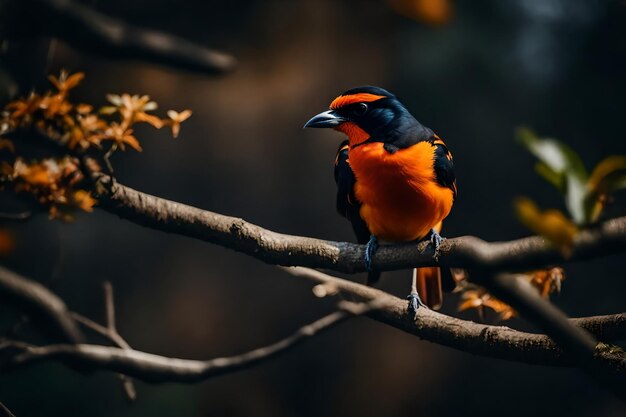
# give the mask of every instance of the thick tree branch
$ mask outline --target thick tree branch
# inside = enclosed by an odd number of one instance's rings
[[[571,318],[569,319],[573,324],[586,330],[599,340],[602,341],[611,341],[626,340],[626,313],[619,314],[596,316],[581,318]]]
[[[548,302],[518,286],[515,280],[505,278],[500,272],[520,269],[524,270],[626,250],[626,217],[608,221],[592,229],[582,231],[575,240],[571,257],[566,258],[541,238],[535,237],[500,243],[488,243],[471,236],[445,240],[440,249],[440,261],[443,265],[466,268],[474,273],[473,278],[517,309],[534,324],[547,332],[563,349],[562,355],[576,362],[591,373],[606,387],[615,391],[616,381],[623,378],[623,371],[618,378],[604,371],[605,365],[593,359],[598,342],[585,331],[570,324],[562,313]],[[119,184],[102,175],[108,194],[101,200],[106,209],[130,220],[153,228],[197,238],[237,250],[275,264],[321,267],[339,271],[352,272],[364,270],[364,246],[319,240],[276,233],[238,219],[221,215],[148,195]],[[429,242],[381,247],[374,256],[374,269],[385,270],[436,265]],[[620,357],[618,366],[613,365],[611,371],[622,370]]]
[[[324,283],[361,300],[382,299],[386,301],[387,307],[368,313],[369,317],[429,341],[473,354],[490,357],[533,364],[560,366],[570,366],[575,365],[571,357],[564,356],[560,348],[546,335],[522,332],[503,326],[496,326],[480,324],[447,316],[426,308],[420,308],[414,319],[407,314],[407,302],[377,289],[353,282],[334,277],[312,269],[300,267],[282,268],[290,274],[306,278],[318,283]],[[626,339],[626,313],[621,314],[575,319],[570,319],[570,322],[592,333],[598,330],[597,337],[606,341]],[[619,355],[604,355],[603,359],[612,366],[615,371],[623,371],[626,367],[626,357]],[[610,335],[612,339],[602,339]]]
[[[302,327],[290,336],[275,343],[237,356],[218,358],[204,361],[169,358],[138,351],[89,344],[36,346],[18,342],[6,342],[0,346],[0,350],[8,350],[12,353],[6,356],[1,368],[11,369],[46,360],[54,360],[73,365],[78,365],[83,369],[103,369],[117,372],[150,382],[197,382],[221,375],[245,369],[292,349],[304,341],[352,317],[370,312],[374,309],[382,307],[385,303],[375,300],[365,304],[357,304],[343,301],[339,305],[340,310]]]
[[[626,247],[626,217],[605,222],[594,229],[582,231],[576,239],[572,257],[567,259],[540,238],[535,237],[500,243],[488,243],[471,236],[446,240],[441,247],[441,263],[451,266],[464,267],[476,272],[476,279],[512,305],[541,328],[546,330],[565,348],[565,352],[557,348],[547,336],[526,334],[495,326],[488,327],[450,318],[434,317],[437,313],[422,309],[420,321],[407,320],[414,325],[427,322],[427,326],[411,331],[421,337],[432,338],[439,343],[474,353],[533,363],[572,365],[574,358],[592,361],[594,353],[613,373],[624,374],[624,355],[596,351],[596,342],[590,335],[574,326],[557,310],[537,297],[531,297],[518,286],[516,280],[496,273],[501,270],[525,269],[623,251]],[[267,230],[239,219],[221,215],[145,194],[119,184],[106,175],[98,174],[106,192],[100,199],[103,208],[137,223],[160,230],[184,235],[219,244],[251,255],[270,263],[286,265],[307,265],[348,272],[363,271],[363,246],[281,234]],[[428,243],[382,246],[374,258],[374,267],[383,270],[435,265]],[[395,299],[398,308],[381,310],[379,319],[397,327],[406,317],[406,305],[404,301]],[[67,347],[63,347],[52,356],[67,357]]]
[[[100,197],[101,207],[121,217],[150,228],[186,236],[217,244],[252,256],[271,264],[329,269],[335,271],[352,273],[365,271],[363,245],[322,240],[306,237],[287,235],[271,231],[237,218],[226,216],[150,195],[112,181],[109,176],[99,175],[109,193]],[[420,266],[431,266],[440,264],[483,272],[526,270],[622,252],[626,250],[626,216],[601,223],[595,228],[581,231],[575,240],[571,257],[566,258],[541,237],[531,237],[505,242],[489,243],[472,236],[447,239],[441,244],[439,262],[434,261],[432,249],[427,241],[416,244],[382,245],[373,257],[373,268],[382,271],[405,269]]]
[[[161,32],[133,26],[103,14],[87,6],[71,0],[40,0],[36,1],[8,0],[0,3],[0,21],[1,35],[10,38],[21,38],[35,35],[54,36],[59,37],[73,46],[83,50],[117,58],[131,58],[207,73],[224,73],[234,69],[236,61],[233,57],[224,53],[212,50],[184,39]]]

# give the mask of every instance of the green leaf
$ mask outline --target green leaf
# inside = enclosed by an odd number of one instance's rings
[[[579,156],[566,144],[551,138],[540,138],[531,130],[527,128],[518,128],[517,137],[528,150],[539,159],[541,165],[540,174],[564,194],[566,207],[575,223],[581,225],[587,222],[585,206],[586,200],[588,174]]]
[[[530,129],[524,127],[517,130],[518,139],[524,144],[527,149],[549,168],[556,173],[565,173],[586,181],[588,177],[587,172],[579,156],[570,147],[563,143],[554,139],[548,138],[540,138]]]
[[[535,164],[535,171],[542,177],[547,181],[553,185],[563,194],[565,193],[565,179],[563,175],[554,171],[547,165],[540,161]]]
[[[565,204],[572,218],[576,224],[581,225],[587,224],[589,220],[587,217],[587,212],[585,209],[585,205],[587,194],[587,190],[586,183],[571,175],[566,175],[566,183]]]

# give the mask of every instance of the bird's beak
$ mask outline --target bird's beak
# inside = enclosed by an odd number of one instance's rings
[[[333,110],[328,110],[317,115],[310,119],[304,126],[304,128],[326,128],[335,127],[347,121],[347,119],[341,116]]]

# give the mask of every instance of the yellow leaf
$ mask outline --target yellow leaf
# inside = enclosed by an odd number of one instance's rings
[[[555,246],[566,256],[570,255],[575,235],[578,233],[578,227],[564,215],[561,211],[554,209],[546,210],[542,212],[531,199],[520,197],[515,200],[515,207],[518,217],[523,224],[531,230],[545,238]]]
[[[63,70],[58,78],[52,74],[48,78],[55,87],[59,92],[65,95],[68,91],[74,88],[81,82],[85,75],[81,72],[70,75],[65,71]]]
[[[187,109],[179,113],[173,110],[169,110],[167,113],[168,117],[170,118],[169,123],[171,127],[173,137],[176,138],[178,137],[180,130],[180,124],[184,121],[188,119],[192,114],[191,110]]]
[[[104,106],[100,108],[99,113],[105,115],[110,115],[116,113],[118,110],[118,108],[114,106]]]
[[[135,121],[140,122],[144,122],[149,124],[158,129],[159,129],[164,126],[163,125],[163,121],[159,118],[153,115],[148,114],[140,111],[135,114]]]
[[[84,73],[80,72],[78,72],[68,77],[65,83],[64,87],[66,91],[74,88],[84,79],[85,75]]]
[[[588,181],[588,189],[590,193],[598,194],[602,194],[611,192],[614,184],[618,183],[626,178],[626,156],[615,156],[610,156],[601,161],[594,169]]]
[[[494,297],[481,287],[475,287],[478,289],[464,289],[461,297],[462,301],[457,308],[459,312],[471,309],[477,309],[479,316],[483,319],[484,308],[488,308],[496,312],[501,320],[507,320],[516,315],[514,310],[508,305]]]
[[[9,103],[5,107],[6,110],[12,110],[10,118],[14,123],[20,118],[28,115],[32,115],[40,106],[42,99],[39,95],[32,94],[26,99],[19,99]]]
[[[508,320],[516,315],[516,312],[507,304],[493,297],[489,297],[484,301],[484,306],[490,308],[499,315],[500,320]]]
[[[94,206],[97,202],[91,195],[88,191],[78,189],[74,192],[73,196],[73,202],[76,207],[86,212],[92,212]]]
[[[134,136],[130,135],[126,135],[125,137],[124,135],[122,142],[129,145],[130,146],[134,149],[139,152],[142,152],[142,148],[139,142]]]
[[[75,106],[76,110],[79,114],[83,114],[84,115],[92,112],[93,110],[93,106],[83,103],[81,103]]]
[[[482,305],[482,300],[480,299],[470,299],[463,301],[458,307],[458,311],[461,312],[469,309],[476,308]]]
[[[51,174],[52,174],[46,165],[42,164],[36,164],[28,165],[24,164],[19,161],[16,161],[15,169],[15,173],[26,182],[34,186],[42,186],[44,187],[49,186],[54,183],[54,179]]]
[[[173,110],[168,110],[167,114],[170,119],[176,121],[180,123],[186,120],[192,115],[192,111],[188,109],[181,111],[180,113]]]
[[[550,294],[554,292],[560,292],[562,281],[565,281],[565,274],[563,269],[559,267],[555,267],[553,268],[535,271],[526,274],[530,280],[530,284],[537,289],[543,298],[549,298]]]

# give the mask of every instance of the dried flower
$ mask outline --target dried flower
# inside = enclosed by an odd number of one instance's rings
[[[491,309],[498,314],[501,320],[507,320],[516,315],[516,313],[509,305],[494,297],[484,288],[472,283],[468,281],[467,273],[462,270],[455,269],[452,274],[457,286],[453,292],[461,293],[461,300],[458,306],[458,311],[463,311],[474,309],[478,311],[479,316],[483,321],[485,308]],[[540,296],[547,299],[552,293],[560,291],[562,281],[566,278],[562,268],[556,267],[550,269],[531,271],[519,275],[528,281],[532,287],[536,289]]]
[[[167,114],[170,119],[169,123],[171,127],[172,133],[174,138],[177,138],[180,130],[180,124],[187,119],[192,115],[192,111],[187,109],[179,113],[173,110],[168,110]]]
[[[13,140],[0,137],[0,151],[11,151],[10,157],[0,162],[0,188],[12,184],[14,192],[31,194],[36,201],[48,208],[50,217],[71,221],[76,210],[91,212],[96,202],[89,191],[81,188],[84,178],[78,158],[87,151],[101,151],[101,162],[106,162],[109,155],[117,149],[126,150],[126,145],[138,151],[142,150],[140,142],[134,134],[133,124],[143,122],[158,128],[171,124],[173,136],[177,136],[182,122],[191,115],[191,111],[168,112],[169,118],[164,120],[150,113],[158,107],[147,95],[109,94],[106,99],[113,105],[103,107],[96,112],[93,105],[84,103],[74,104],[68,100],[69,92],[83,80],[84,73],[70,74],[63,70],[58,77],[50,75],[49,79],[57,91],[43,94],[32,93],[26,98],[18,99],[7,104],[0,116],[0,135],[19,129],[35,129],[48,138],[67,148],[66,155],[32,160],[21,155]],[[81,166],[92,172],[101,171],[101,165],[90,152],[90,157]],[[106,149],[105,142],[114,143]]]
[[[482,288],[478,288],[465,291],[462,295],[462,300],[458,307],[458,311],[464,311],[470,309],[477,309],[481,320],[484,320],[484,309],[489,308],[498,314],[501,320],[507,320],[516,315],[515,311],[508,305],[494,297]]]
[[[58,78],[52,74],[48,78],[50,81],[60,93],[64,95],[68,93],[68,91],[74,88],[83,80],[85,75],[81,72],[70,75],[64,70],[62,70]]]

